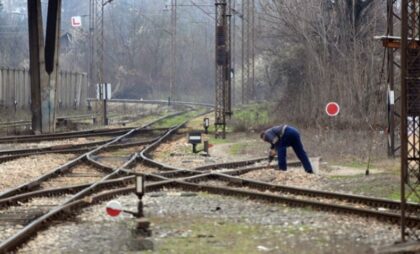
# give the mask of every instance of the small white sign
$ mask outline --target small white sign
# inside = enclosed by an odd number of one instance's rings
[[[105,98],[108,100],[110,100],[112,97],[112,87],[110,83],[105,83],[107,84],[97,84],[96,87],[96,98],[99,99],[104,100]]]
[[[389,103],[390,105],[394,105],[395,103],[394,91],[392,90],[390,90],[389,93]]]
[[[72,17],[71,18],[71,23],[72,27],[81,27],[82,25],[81,16],[74,16]]]

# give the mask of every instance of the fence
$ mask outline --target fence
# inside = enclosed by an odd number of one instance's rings
[[[17,108],[26,109],[30,108],[30,81],[29,70],[25,69],[17,69],[1,68],[0,66],[0,107],[3,107],[7,108],[16,106]],[[78,108],[86,106],[87,101],[88,79],[86,73],[80,73],[61,71],[57,88],[57,107],[62,108]]]

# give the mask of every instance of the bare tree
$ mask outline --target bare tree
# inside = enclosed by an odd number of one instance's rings
[[[385,16],[386,8],[382,2],[355,0],[338,1],[312,0],[286,0],[284,1],[261,1],[262,9],[265,15],[264,22],[265,30],[268,38],[266,60],[271,66],[266,76],[270,76],[270,84],[275,78],[277,87],[285,87],[283,96],[277,100],[281,109],[292,113],[283,115],[294,120],[307,123],[322,123],[325,119],[323,110],[327,101],[337,101],[342,107],[342,113],[339,119],[339,124],[356,126],[361,124],[360,119],[369,119],[378,106],[377,91],[384,88],[378,85],[378,74],[381,68],[383,51],[379,42],[373,40],[374,35],[383,32],[385,25]]]

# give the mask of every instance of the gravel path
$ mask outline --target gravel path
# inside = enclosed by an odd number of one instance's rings
[[[152,227],[156,253],[214,253],[212,248],[218,247],[218,253],[229,253],[236,248],[242,248],[234,241],[231,246],[226,247],[233,240],[256,230],[262,230],[260,235],[252,233],[251,243],[247,246],[246,253],[372,253],[374,249],[385,244],[389,244],[398,239],[399,233],[398,227],[382,223],[375,220],[343,215],[338,215],[306,209],[291,208],[281,205],[277,205],[241,199],[204,194],[181,196],[176,192],[169,191],[169,194],[153,193],[145,196],[144,200],[146,216],[152,219]],[[135,220],[128,215],[124,215],[118,218],[111,218],[106,215],[103,204],[85,209],[83,213],[72,221],[62,223],[38,234],[36,238],[21,249],[18,253],[136,253],[136,240],[131,231],[135,224]],[[135,210],[137,198],[134,194],[117,198],[127,210]],[[204,222],[217,228],[216,232],[209,228],[210,235],[203,235],[197,222]],[[180,243],[176,248],[168,244],[172,241],[183,242],[187,241],[191,244],[188,248]],[[223,234],[225,230],[230,230],[231,239],[220,240],[218,235]],[[208,240],[198,246],[193,244],[204,238],[214,239]],[[235,230],[234,225],[241,226],[241,230]]]
[[[14,160],[6,162],[0,164],[0,191],[4,191],[8,189],[25,183],[48,172],[72,159],[76,156],[72,154],[47,154],[43,155],[39,155],[21,158]]]
[[[81,164],[74,167],[68,172],[64,175],[53,178],[51,180],[41,183],[41,187],[45,189],[79,185],[93,183],[103,178],[106,175],[95,168],[86,164]]]

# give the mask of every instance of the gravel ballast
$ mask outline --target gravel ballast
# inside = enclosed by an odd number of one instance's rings
[[[46,154],[44,155],[39,155],[21,158],[14,160],[6,162],[0,164],[0,192],[1,192],[28,182],[32,179],[34,179],[44,174],[65,163],[76,156],[72,154]]]
[[[187,240],[193,242],[206,237],[212,238],[215,242],[209,241],[203,246],[197,246],[196,253],[214,253],[204,251],[203,247],[210,248],[220,247],[218,253],[229,253],[236,248],[240,248],[236,242],[231,243],[232,240],[258,228],[266,232],[261,235],[251,234],[252,240],[246,253],[371,253],[378,247],[390,244],[399,238],[399,230],[397,226],[380,222],[376,220],[346,215],[339,215],[307,209],[290,208],[286,206],[253,201],[245,199],[216,196],[203,193],[187,195],[183,195],[179,192],[169,190],[166,194],[162,192],[149,194],[144,197],[145,213],[152,221],[153,238],[156,253],[190,253],[183,244],[176,247],[169,244],[172,240],[182,242]],[[28,243],[19,253],[123,253],[136,252],[136,237],[130,232],[135,226],[135,219],[128,215],[124,215],[117,218],[108,217],[105,212],[105,203],[87,208],[72,221],[62,223],[38,234],[36,238]],[[122,204],[125,209],[135,211],[136,207],[137,197],[134,194],[117,198]],[[195,221],[214,224],[217,230],[207,229],[213,233],[208,236],[198,233],[198,225]],[[240,225],[247,230],[233,231],[230,239],[218,241],[218,234],[223,234],[227,228],[231,229],[232,225]],[[228,248],[224,248],[225,244],[232,245]]]

